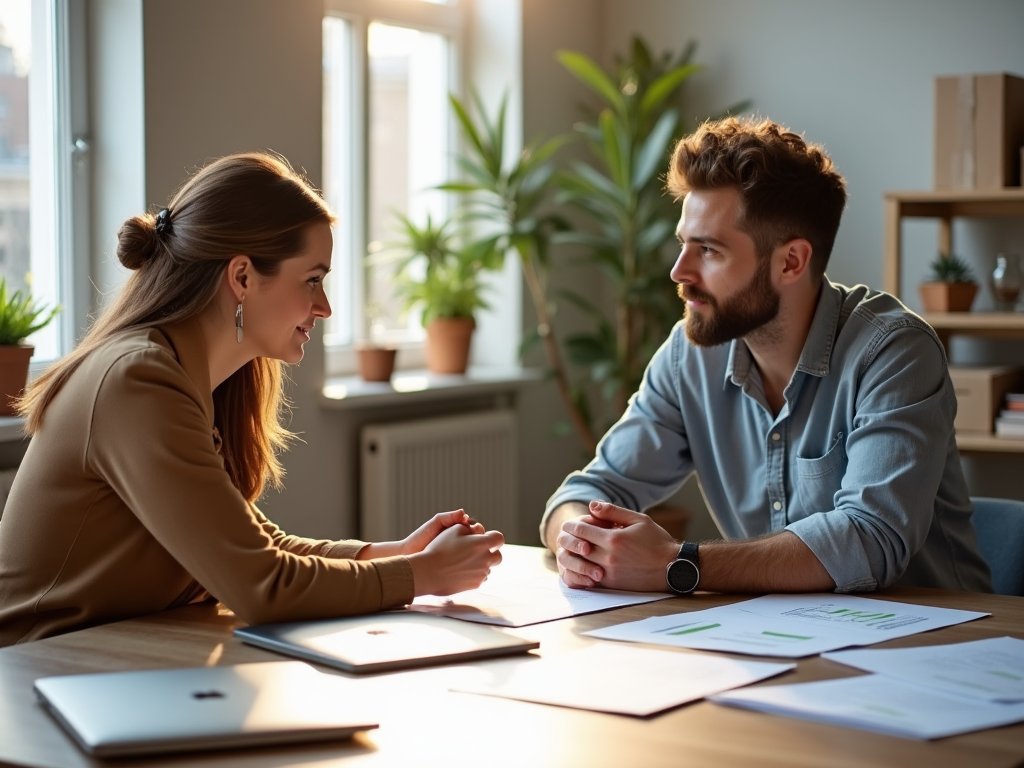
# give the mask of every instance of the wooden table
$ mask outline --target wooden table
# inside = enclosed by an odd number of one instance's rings
[[[0,765],[35,766],[149,765],[170,766],[353,766],[583,766],[587,768],[702,765],[729,766],[972,766],[1016,766],[1024,763],[1024,723],[931,742],[922,742],[750,712],[699,701],[647,719],[610,715],[447,691],[448,682],[464,668],[446,667],[362,678],[368,706],[376,708],[381,728],[345,741],[299,747],[199,753],[173,758],[105,763],[88,759],[36,702],[31,685],[40,675],[241,663],[285,658],[236,642],[230,631],[240,624],[228,610],[207,604],[94,628],[0,650]],[[904,588],[880,592],[885,599],[990,612],[992,617],[875,646],[900,647],[947,643],[1009,635],[1024,639],[1024,598]],[[509,631],[541,641],[540,653],[549,658],[596,641],[580,632],[644,617],[714,607],[748,597],[700,594]],[[799,661],[797,670],[761,684],[792,683],[860,674],[853,669],[816,657]],[[506,557],[529,572],[554,568],[553,560],[540,549],[509,546]],[[478,663],[488,667],[530,662],[511,659]],[[629,675],[629,670],[606,670],[608,675]]]

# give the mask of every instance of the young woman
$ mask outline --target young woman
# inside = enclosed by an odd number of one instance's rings
[[[282,363],[298,363],[316,319],[331,315],[322,282],[331,265],[333,216],[319,196],[281,160],[261,153],[220,158],[187,181],[165,210],[128,219],[118,233],[118,259],[133,272],[117,299],[97,320],[77,349],[35,381],[19,404],[32,439],[9,498],[0,527],[0,647],[93,625],[159,611],[215,597],[249,623],[312,619],[371,612],[402,605],[421,594],[449,594],[478,586],[500,559],[501,533],[485,531],[461,511],[440,513],[401,542],[317,541],[284,534],[254,506],[267,481],[278,486],[283,472],[275,454],[291,436],[278,422],[282,401]]]

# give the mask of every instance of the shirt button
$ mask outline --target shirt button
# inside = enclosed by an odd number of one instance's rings
[[[777,511],[781,510],[782,506],[781,502],[777,501],[773,503],[773,509]]]
[[[775,432],[771,434],[771,439],[776,442],[780,440],[782,436],[777,432]]]

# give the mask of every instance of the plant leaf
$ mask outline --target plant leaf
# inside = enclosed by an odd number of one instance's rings
[[[645,140],[634,168],[632,186],[634,190],[641,190],[650,180],[655,171],[664,161],[668,152],[669,144],[677,126],[678,116],[675,110],[669,109],[663,113]]]
[[[602,97],[609,106],[622,116],[626,114],[625,102],[621,93],[609,76],[591,59],[582,53],[562,50],[557,52],[557,57],[561,64],[586,85]]]

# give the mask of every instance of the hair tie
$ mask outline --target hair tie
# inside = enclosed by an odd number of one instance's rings
[[[172,224],[170,220],[170,211],[166,208],[162,208],[156,216],[156,223],[155,227],[156,231],[159,235],[169,234],[173,233]]]

